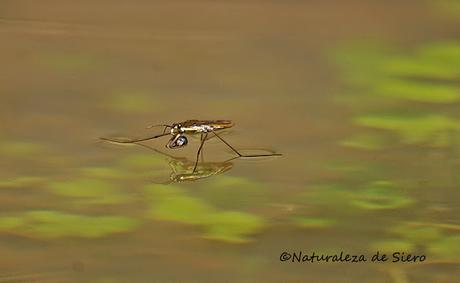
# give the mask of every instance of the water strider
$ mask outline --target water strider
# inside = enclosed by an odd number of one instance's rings
[[[179,123],[173,123],[172,125],[162,124],[149,126],[149,128],[158,127],[164,127],[162,135],[160,134],[144,138],[127,140],[118,140],[106,138],[100,138],[103,140],[121,143],[135,143],[150,140],[169,135],[172,136],[166,145],[167,149],[176,149],[184,147],[188,144],[188,139],[186,135],[200,135],[200,145],[196,155],[196,159],[192,173],[196,172],[199,159],[201,153],[205,142],[209,139],[207,135],[212,134],[226,145],[237,155],[235,158],[247,158],[273,156],[282,156],[278,153],[251,155],[243,155],[220,136],[217,132],[218,131],[233,127],[235,125],[229,120],[187,120]]]

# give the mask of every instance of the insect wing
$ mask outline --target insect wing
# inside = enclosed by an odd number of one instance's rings
[[[229,120],[188,120],[180,124],[185,128],[196,127],[201,127],[206,126],[211,128],[215,130],[230,128],[234,126],[233,122]]]

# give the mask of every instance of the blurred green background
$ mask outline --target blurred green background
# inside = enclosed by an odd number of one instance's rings
[[[141,1],[4,0],[0,2],[0,167],[0,282],[306,282],[457,282],[459,277],[460,245],[460,0],[348,1]],[[144,129],[150,124],[178,122],[189,119],[231,119],[237,125],[224,136],[238,149],[268,148],[283,153],[283,158],[224,161],[233,156],[218,140],[207,143],[200,171],[206,177],[194,182],[171,183],[171,173],[188,174],[199,142],[194,138],[184,150],[168,152],[169,156],[138,146],[119,146],[98,141],[101,136],[145,137],[158,129]],[[296,264],[279,262],[281,251],[297,251],[330,253],[343,251],[353,254],[398,251],[428,256],[426,262],[417,264]],[[147,142],[150,147],[164,151],[165,139]]]

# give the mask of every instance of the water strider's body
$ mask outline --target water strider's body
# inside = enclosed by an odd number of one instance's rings
[[[170,132],[173,137],[171,138],[166,147],[172,149],[179,148],[188,144],[188,140],[185,135],[186,134],[194,135],[195,134],[201,134],[202,141],[208,133],[233,127],[234,124],[229,120],[185,120],[187,121],[172,124],[172,126],[165,125],[165,130],[170,126]]]
[[[229,120],[189,120],[182,122],[173,124],[171,130],[171,134],[174,135],[181,133],[186,134],[195,134],[208,133],[214,131],[226,129],[233,127],[235,125]]]
[[[162,134],[161,134],[146,138],[124,141],[120,141],[104,138],[102,139],[114,142],[127,143],[134,143],[153,139],[164,136],[170,135],[172,136],[166,145],[167,148],[172,149],[180,148],[185,146],[189,143],[186,135],[192,135],[201,134],[201,142],[197,153],[196,160],[193,171],[195,174],[200,154],[205,142],[208,138],[208,134],[211,133],[229,147],[233,152],[237,154],[237,157],[252,157],[275,156],[279,156],[282,154],[271,153],[273,154],[244,155],[239,152],[215,132],[233,127],[235,125],[229,120],[186,120],[186,121],[169,125],[164,124],[151,126],[149,127],[161,126],[165,127]],[[166,132],[169,127],[170,131]]]

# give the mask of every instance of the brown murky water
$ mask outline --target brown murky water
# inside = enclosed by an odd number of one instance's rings
[[[77,1],[15,1],[0,1],[0,127],[0,253],[0,282],[453,282],[457,282],[460,247],[459,195],[460,141],[460,9],[457,1]],[[205,146],[204,159],[198,171],[206,177],[194,182],[173,183],[170,174],[189,174],[200,139],[192,139],[185,150],[165,151],[166,138],[147,142],[147,146],[166,152],[169,156],[144,147],[108,144],[97,140],[102,136],[145,137],[160,130],[144,128],[151,124],[177,122],[188,119],[231,119],[237,125],[223,136],[236,147],[250,153],[255,149],[268,149],[283,153],[283,157],[258,160],[227,160],[233,156],[226,146],[213,139]],[[346,253],[366,255],[367,263],[318,263],[279,261],[282,251],[324,254]],[[400,252],[426,256],[426,261],[414,263],[370,263],[371,256],[377,251],[389,254]]]

